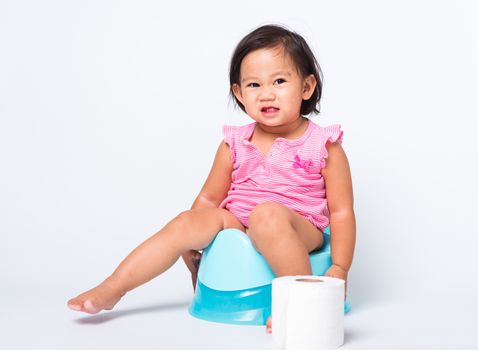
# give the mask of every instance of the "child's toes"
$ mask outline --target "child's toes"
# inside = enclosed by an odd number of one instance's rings
[[[71,309],[77,311],[81,311],[82,307],[82,301],[78,300],[75,298],[76,299],[72,299],[67,302],[67,306]]]
[[[269,317],[266,322],[266,333],[272,333],[272,319],[273,318]]]

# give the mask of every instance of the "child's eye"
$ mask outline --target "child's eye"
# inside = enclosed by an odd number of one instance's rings
[[[251,87],[254,88],[259,87],[259,84],[254,82],[247,84],[247,87]]]
[[[284,79],[280,78],[276,80],[275,83],[278,84],[282,84],[286,82]]]

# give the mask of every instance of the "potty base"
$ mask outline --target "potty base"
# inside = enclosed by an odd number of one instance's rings
[[[265,325],[267,319],[271,313],[271,284],[254,288],[236,291],[221,291],[209,288],[198,280],[196,287],[195,296],[189,308],[189,313],[196,318],[214,322],[233,324],[252,325]]]

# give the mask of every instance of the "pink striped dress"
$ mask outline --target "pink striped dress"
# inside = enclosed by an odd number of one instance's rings
[[[249,141],[256,126],[256,122],[243,126],[224,126],[223,130],[225,142],[229,145],[233,164],[232,181],[227,196],[219,206],[225,208],[235,215],[244,226],[248,228],[248,218],[255,206],[264,202],[275,202],[283,204],[302,215],[322,231],[329,225],[329,217],[324,180],[321,174],[321,170],[325,165],[328,154],[325,146],[327,142],[341,142],[343,133],[339,125],[333,125],[323,128],[309,120],[307,130],[300,138],[293,140],[277,138],[274,142],[267,156],[263,156],[261,152]]]

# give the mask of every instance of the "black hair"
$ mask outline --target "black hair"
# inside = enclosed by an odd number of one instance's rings
[[[230,80],[230,95],[238,106],[245,112],[245,106],[234,96],[232,88],[234,84],[240,85],[240,70],[241,64],[245,56],[255,50],[269,48],[282,47],[290,57],[297,68],[300,75],[304,78],[312,74],[315,76],[317,83],[313,93],[310,99],[302,101],[300,112],[302,116],[314,113],[319,113],[319,104],[322,93],[322,72],[318,63],[312,51],[302,36],[281,26],[275,25],[264,25],[251,32],[242,39],[238,44],[235,49],[231,59],[229,76]]]

